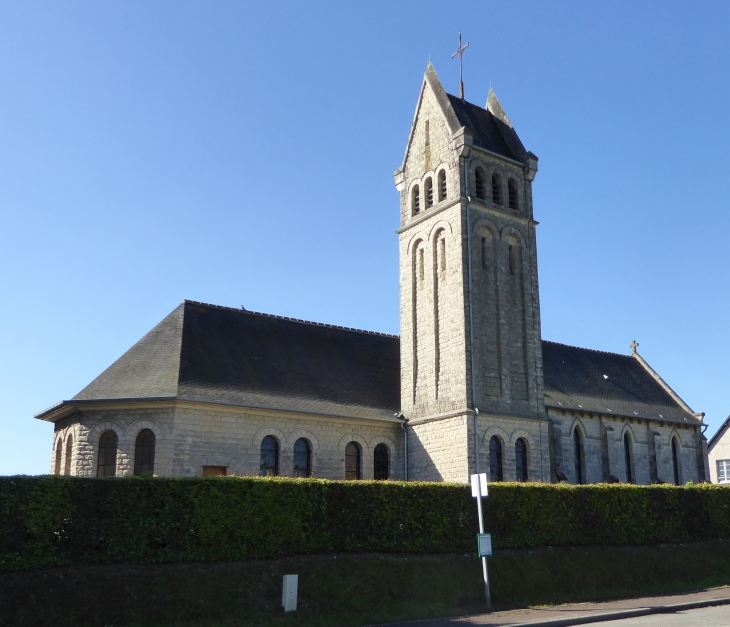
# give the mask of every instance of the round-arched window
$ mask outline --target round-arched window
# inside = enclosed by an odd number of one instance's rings
[[[154,465],[156,438],[154,432],[150,429],[142,429],[138,434],[135,441],[134,475],[137,476],[154,471]]]
[[[345,480],[358,480],[362,478],[361,467],[361,446],[356,442],[353,441],[348,443],[345,449]]]
[[[307,478],[311,476],[311,447],[309,442],[305,438],[300,438],[295,441],[293,452],[294,456],[293,462],[293,477]]]
[[[516,464],[516,477],[517,481],[524,482],[528,480],[528,466],[527,443],[525,439],[519,438],[516,442],[515,446]]]
[[[260,476],[277,476],[279,473],[279,444],[275,437],[269,435],[263,438],[261,445]]]
[[[99,441],[97,472],[97,477],[103,477],[116,476],[116,465],[118,441],[117,434],[111,430],[106,430],[101,435]]]
[[[389,480],[389,452],[388,448],[385,444],[381,443],[374,448],[374,480]]]
[[[502,443],[499,437],[495,436],[490,437],[489,446],[490,477],[490,481],[495,482],[503,481]]]

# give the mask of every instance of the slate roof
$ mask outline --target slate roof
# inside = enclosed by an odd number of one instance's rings
[[[526,152],[514,129],[509,126],[499,119],[490,111],[450,94],[446,95],[460,125],[466,127],[473,135],[473,142],[475,146],[480,147],[502,156],[523,162]]]
[[[186,300],[74,398],[41,413],[36,417],[52,419],[57,409],[94,401],[146,399],[178,399],[355,417],[391,420],[400,407],[400,362],[399,337],[194,302]],[[637,358],[542,341],[545,405],[551,407],[686,423],[699,423],[698,419],[676,400]]]
[[[397,337],[193,302],[185,301],[117,361],[72,400],[154,398],[162,397],[358,417],[391,419],[400,406],[399,342]]]
[[[626,416],[685,423],[698,424],[700,420],[681,406],[635,357],[580,348],[543,341],[544,396],[546,406],[574,409]]]

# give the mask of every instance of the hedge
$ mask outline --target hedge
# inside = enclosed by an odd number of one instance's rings
[[[360,482],[266,478],[154,478],[99,479],[52,477],[0,477],[0,571],[27,570],[50,566],[135,562],[142,563],[243,560],[332,552],[473,553],[475,549],[476,507],[468,486],[442,483]],[[713,485],[659,486],[601,485],[583,486],[503,483],[490,485],[489,497],[485,502],[485,525],[493,535],[494,549],[578,545],[640,545],[697,541],[730,537],[730,489]]]

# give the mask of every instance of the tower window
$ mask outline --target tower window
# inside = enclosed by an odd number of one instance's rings
[[[430,145],[430,124],[429,120],[425,120],[425,146],[427,149]]]
[[[421,248],[418,253],[419,275],[419,280],[423,281],[425,276],[424,265],[424,252]]]
[[[502,452],[502,444],[500,439],[496,436],[492,436],[489,442],[490,481],[495,482],[503,481]]]
[[[63,441],[61,437],[59,437],[56,444],[55,464],[54,469],[54,474],[59,475],[61,474],[62,454],[62,443]]]
[[[516,462],[516,475],[517,481],[523,482],[527,481],[528,477],[527,454],[527,444],[524,438],[519,438],[516,442],[515,446]]]
[[[481,262],[484,269],[488,268],[488,245],[486,237],[481,237]]]
[[[304,438],[300,438],[294,443],[293,454],[294,455],[293,476],[296,477],[307,478],[311,476],[311,447],[308,441]]]
[[[439,243],[440,249],[440,271],[445,273],[446,269],[446,245],[445,238],[441,238]]]
[[[376,446],[374,450],[374,480],[389,480],[389,454],[388,447],[384,444],[381,443]]]
[[[502,203],[502,182],[501,177],[499,173],[493,173],[492,178],[492,199],[494,204],[501,205]]]
[[[680,485],[679,458],[677,442],[677,438],[672,438],[671,445],[672,458],[673,470],[673,475],[674,485]]]
[[[517,255],[518,247],[514,245],[509,245],[508,250],[508,255],[509,271],[510,275],[515,275],[517,266]]]
[[[439,197],[439,201],[442,201],[446,199],[447,195],[446,175],[444,170],[441,170],[438,175]]]
[[[478,200],[486,200],[486,193],[485,176],[484,171],[481,167],[477,167],[475,171],[475,178],[476,196]]]
[[[515,179],[510,178],[508,181],[508,200],[510,209],[519,210],[518,199],[518,188]]]
[[[428,208],[432,207],[434,203],[434,193],[432,179],[431,177],[427,177],[425,184],[425,188],[427,207]]]
[[[412,192],[412,215],[418,214],[420,210],[420,194],[419,185],[414,185]]]
[[[361,450],[360,445],[356,442],[353,441],[348,443],[345,450],[345,480],[358,480],[362,478],[361,469]]]
[[[275,437],[269,435],[263,438],[261,443],[260,460],[260,476],[277,476],[279,473],[279,444]]]

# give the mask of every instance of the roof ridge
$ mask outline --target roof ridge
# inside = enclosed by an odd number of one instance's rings
[[[328,328],[350,331],[367,334],[395,338],[400,336],[391,334],[355,328],[300,319],[244,309],[218,305],[185,299],[184,303],[188,304],[199,305],[213,308],[234,311],[239,313],[243,313],[284,320]]]
[[[565,344],[560,342],[558,342],[542,339],[541,342],[560,346],[564,346],[570,348],[574,348],[585,351],[610,355],[623,357],[627,358],[631,358],[631,355],[622,354],[610,351],[606,351]]]

